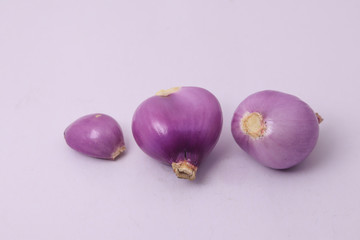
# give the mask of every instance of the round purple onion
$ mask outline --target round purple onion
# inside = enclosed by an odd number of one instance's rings
[[[301,162],[311,153],[315,146],[319,135],[319,124],[323,119],[316,113],[304,102],[295,96],[276,91],[267,90],[252,94],[239,104],[235,112],[232,121],[232,133],[238,145],[246,152],[262,164],[268,167],[276,169],[285,169],[296,165]]]
[[[80,118],[67,127],[64,133],[65,140],[70,147],[79,152],[89,156],[97,158],[114,160],[126,149],[125,147],[122,130],[117,122],[111,117],[107,115],[99,113],[84,116]]]
[[[140,148],[148,155],[164,163],[170,164],[178,177],[191,180],[195,179],[197,169],[203,158],[213,149],[217,142],[222,128],[222,113],[220,105],[215,96],[205,89],[197,87],[178,87],[159,91],[156,95],[144,101],[137,109],[133,117],[132,130],[135,139]]]

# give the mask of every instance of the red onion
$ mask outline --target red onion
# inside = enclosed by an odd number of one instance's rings
[[[64,133],[65,140],[69,146],[75,150],[91,157],[114,160],[118,156],[126,149],[124,144],[123,133],[118,123],[110,116],[98,113],[84,116],[80,118],[67,127]]]
[[[197,168],[202,160],[214,147],[218,140],[222,126],[222,113],[220,105],[216,97],[207,90],[197,87],[178,87],[166,90],[162,90],[152,97],[144,101],[137,109],[133,117],[132,128],[133,134],[136,141],[140,148],[148,155],[164,163],[170,164],[178,177],[191,180],[195,179]]]
[[[311,109],[307,104],[296,97],[282,92],[268,90],[255,93],[246,98],[238,107],[235,112],[232,121],[232,134],[239,146],[259,162],[268,167],[276,169],[284,169],[292,167],[301,162],[311,153],[315,146],[319,135],[319,124],[323,119]]]

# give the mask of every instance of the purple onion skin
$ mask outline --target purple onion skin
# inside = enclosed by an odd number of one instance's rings
[[[198,166],[204,157],[213,149],[217,142],[221,132],[222,126],[222,113],[220,105],[215,96],[205,89],[197,87],[181,87],[179,90],[166,96],[153,96],[142,102],[135,112],[132,123],[132,129],[133,135],[139,147],[147,154],[153,158],[170,165],[174,167],[174,163],[179,163],[184,162],[195,168],[195,174]],[[191,178],[179,176],[177,172],[177,177],[193,180],[195,175]]]
[[[319,135],[319,123],[322,119],[317,117],[313,110],[304,102],[295,96],[276,91],[267,90],[252,94],[239,104],[235,112],[231,123],[233,137],[241,148],[259,162],[268,167],[276,169],[286,169],[294,166],[300,163],[311,153],[315,146]],[[262,115],[264,128],[259,132],[262,136],[255,138],[246,133],[241,127],[243,117],[250,113],[256,112]]]
[[[79,152],[92,157],[104,159],[114,160],[119,154],[125,150],[125,147],[123,135],[121,128],[117,122],[111,117],[107,115],[99,113],[84,116],[80,118],[67,127],[64,133],[65,140],[70,147]]]

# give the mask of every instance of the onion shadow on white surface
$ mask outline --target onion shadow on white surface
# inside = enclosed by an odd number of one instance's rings
[[[225,136],[220,138],[217,144],[210,154],[204,159],[200,165],[196,178],[193,183],[199,184],[203,184],[207,181],[208,181],[210,175],[219,168],[219,165],[224,163],[224,159],[229,157],[230,149],[234,146],[231,146],[235,143],[231,136]]]

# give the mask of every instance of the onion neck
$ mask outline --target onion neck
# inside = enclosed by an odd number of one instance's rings
[[[120,154],[126,150],[126,149],[125,145],[119,147],[112,153],[111,158],[113,160],[115,160]]]
[[[157,96],[166,97],[180,90],[182,88],[180,87],[174,87],[169,89],[163,90],[158,91],[155,95]]]
[[[251,112],[253,113],[246,113],[242,118],[240,124],[241,130],[247,135],[255,139],[257,139],[264,136],[265,133],[267,128],[266,123],[263,118],[263,117],[260,113],[256,112]]]
[[[177,177],[179,178],[193,180],[195,179],[197,170],[197,167],[192,164],[186,160],[182,160],[182,161],[172,163],[172,167]]]

